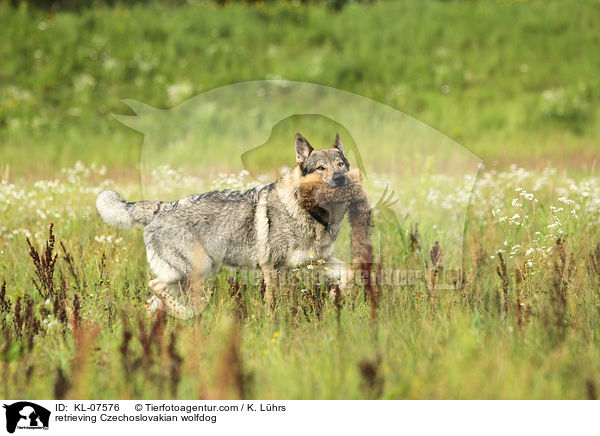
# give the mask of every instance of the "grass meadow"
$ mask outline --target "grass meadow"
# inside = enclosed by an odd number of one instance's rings
[[[197,2],[184,5],[97,6],[75,12],[38,10],[23,3],[16,7],[0,5],[0,43],[0,279],[0,394],[5,398],[356,399],[597,399],[600,382],[600,203],[600,177],[597,172],[599,79],[600,2],[587,0],[574,4],[566,1],[447,1],[351,3],[338,12],[325,5],[270,2],[256,4]],[[160,108],[170,108],[200,92],[229,83],[266,78],[281,78],[318,83],[351,91],[392,106],[432,126],[480,156],[485,164],[474,186],[433,176],[405,188],[426,208],[416,221],[410,213],[403,216],[401,232],[387,216],[378,217],[378,260],[383,266],[393,264],[420,271],[423,280],[395,285],[378,285],[346,301],[330,301],[326,284],[307,279],[281,290],[274,313],[266,311],[260,282],[244,283],[226,270],[218,274],[209,306],[201,318],[185,321],[160,316],[150,320],[144,310],[150,278],[140,228],[125,230],[108,227],[95,212],[94,199],[105,188],[115,188],[127,199],[140,199],[140,168],[142,135],[118,123],[111,113],[128,113],[120,98],[133,98]],[[461,207],[468,198],[457,290],[431,289],[427,284],[457,258],[445,243],[436,246],[428,236],[440,216]],[[149,186],[165,197],[176,196],[184,188],[245,187],[253,182],[236,167],[208,179],[188,168],[165,168]],[[342,233],[338,246],[349,246],[348,233]]]

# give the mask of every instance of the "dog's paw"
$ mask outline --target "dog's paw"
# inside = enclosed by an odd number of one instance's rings
[[[168,314],[176,318],[180,319],[185,320],[193,318],[196,314],[194,310],[186,305],[182,304],[169,293],[168,289],[160,289],[160,286],[155,286],[152,289]]]
[[[149,317],[153,318],[157,312],[162,310],[163,311],[165,310],[165,306],[161,299],[156,296],[153,296],[147,300],[145,305],[146,311]]]
[[[159,292],[165,290],[167,286],[167,284],[157,279],[154,279],[149,282],[148,283],[148,287],[154,292]]]

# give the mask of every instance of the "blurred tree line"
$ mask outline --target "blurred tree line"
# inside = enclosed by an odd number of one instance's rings
[[[76,11],[89,8],[103,6],[113,7],[116,6],[127,6],[137,4],[147,4],[148,0],[8,0],[7,3],[14,7],[30,7],[50,11]],[[280,2],[295,3],[303,5],[316,4],[325,4],[331,9],[335,11],[342,10],[347,4],[351,3],[372,4],[378,0],[156,0],[156,3],[160,3],[173,6],[197,3],[212,3],[224,7],[234,3],[252,5],[259,5],[265,3],[273,3]]]

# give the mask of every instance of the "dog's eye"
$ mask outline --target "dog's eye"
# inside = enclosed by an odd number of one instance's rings
[[[317,167],[317,170],[322,171],[324,171],[326,168],[322,165],[321,165]]]
[[[338,167],[342,167],[344,166],[344,162],[343,161],[339,161],[338,163]]]

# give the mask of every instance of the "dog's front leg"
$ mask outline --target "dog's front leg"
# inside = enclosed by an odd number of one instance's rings
[[[274,308],[275,296],[277,291],[279,287],[278,278],[277,272],[273,266],[269,265],[261,265],[261,269],[263,277],[265,284],[265,288],[264,299],[268,310],[270,311]]]

